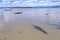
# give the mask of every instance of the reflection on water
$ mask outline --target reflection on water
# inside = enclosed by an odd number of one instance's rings
[[[14,9],[6,8],[6,9],[0,9],[0,31],[1,33],[0,34],[1,35],[0,38],[1,40],[60,40],[60,30],[57,29],[52,29],[52,28],[60,28],[59,26],[60,26],[59,24],[60,24],[60,11],[59,12],[60,8],[14,8]],[[33,28],[32,23],[34,25],[40,26],[37,28],[38,30],[36,30]],[[45,30],[48,34],[47,35],[43,33],[41,31]],[[17,12],[22,12],[22,14],[20,14],[18,13],[18,15],[15,14],[13,14]],[[9,10],[6,10],[6,9],[9,9]],[[40,27],[42,28],[41,30]],[[51,26],[52,28],[50,28]],[[37,31],[40,30],[40,31]],[[42,29],[44,29],[42,30]],[[11,10],[11,11],[10,10]]]

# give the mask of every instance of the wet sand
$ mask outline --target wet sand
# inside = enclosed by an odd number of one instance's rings
[[[10,9],[6,11],[5,9],[0,9],[0,40],[60,40],[60,29],[57,28],[60,26],[60,24],[59,26],[60,20],[60,10],[59,12],[60,8],[13,8],[15,9]],[[34,28],[33,25],[39,26],[40,27],[48,33],[49,34],[46,34]],[[20,14],[14,14],[17,12],[23,12]],[[7,7],[7,9],[8,9],[8,8]]]

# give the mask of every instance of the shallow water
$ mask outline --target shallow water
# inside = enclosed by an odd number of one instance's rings
[[[60,32],[59,27],[60,29],[59,25],[60,27],[60,8],[12,8],[14,9],[8,8],[3,8],[5,9],[0,9],[0,40],[60,40]],[[34,28],[33,25],[36,25],[40,27],[48,33],[49,34],[44,34],[44,33]],[[17,12],[23,12],[20,14],[14,14]]]

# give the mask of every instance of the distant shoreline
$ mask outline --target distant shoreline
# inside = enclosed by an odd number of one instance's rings
[[[34,7],[0,7],[0,9],[3,8],[60,8],[60,6],[41,6],[37,7],[38,6]]]

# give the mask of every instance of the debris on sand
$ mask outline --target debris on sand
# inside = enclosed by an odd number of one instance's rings
[[[33,25],[35,29],[36,29],[46,34],[49,34],[47,32],[40,27],[39,26]]]
[[[13,14],[22,14],[22,12],[16,12]]]
[[[5,9],[5,11],[11,11],[13,9]]]

